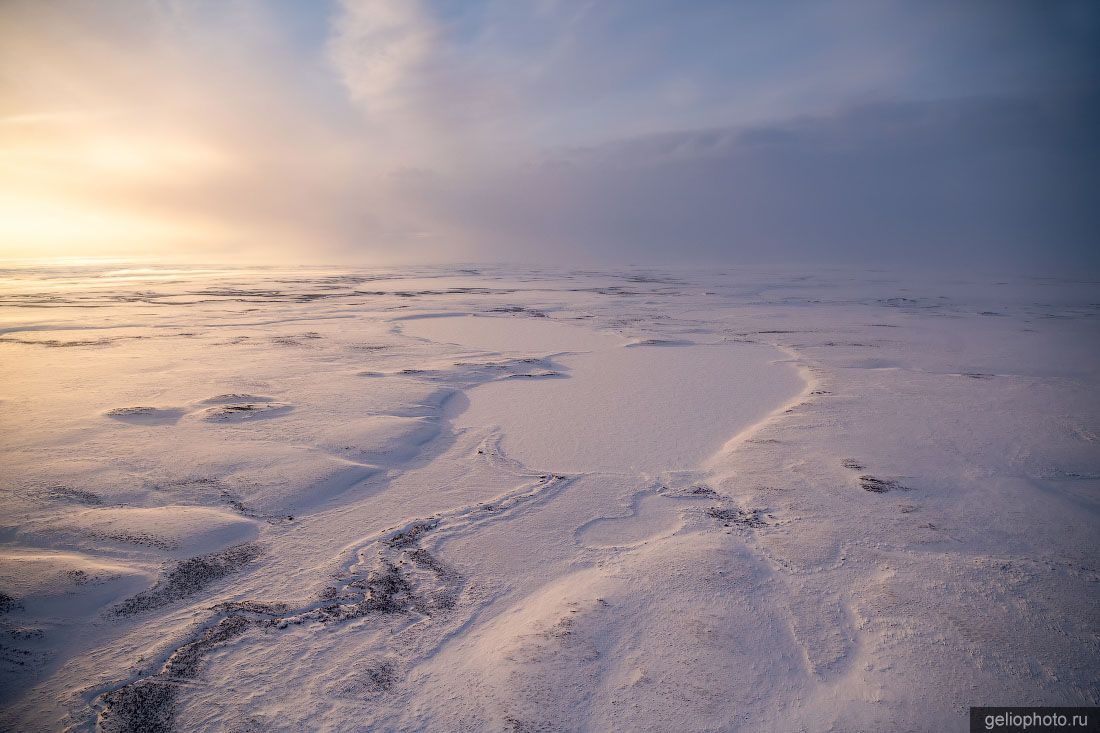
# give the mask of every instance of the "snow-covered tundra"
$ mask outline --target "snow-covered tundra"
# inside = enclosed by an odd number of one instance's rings
[[[0,286],[0,705],[0,726],[11,730],[210,731],[754,731],[967,730],[969,705],[1096,705],[1099,697],[1100,311],[1094,284],[1040,279],[937,279],[853,271],[580,271],[491,267],[353,271],[84,268],[9,270]]]

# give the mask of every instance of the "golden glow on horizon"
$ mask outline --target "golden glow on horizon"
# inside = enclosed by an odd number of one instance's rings
[[[219,12],[159,6],[61,5],[18,0],[4,7],[5,21],[0,27],[0,67],[14,72],[0,75],[0,259],[87,257],[184,261],[268,257],[272,241],[296,236],[280,217],[287,208],[271,159],[289,143],[270,131],[285,120],[284,108],[262,107],[264,93],[281,100],[280,67],[257,41],[266,33],[257,16],[223,26]],[[252,248],[247,254],[237,251],[245,243]]]
[[[47,117],[42,125],[33,122],[0,126],[0,258],[87,256],[154,253],[168,246],[176,247],[191,240],[201,241],[226,234],[225,228],[203,223],[156,203],[156,191],[198,185],[224,171],[228,162],[211,147],[192,140],[150,134],[129,136],[122,133],[89,128],[87,120],[64,124]]]
[[[5,258],[95,256],[108,249],[118,252],[139,252],[147,249],[150,241],[177,242],[189,235],[200,236],[206,233],[200,228],[180,221],[157,217],[130,210],[112,210],[59,199],[34,199],[0,194],[0,241],[4,242],[0,255]]]
[[[408,125],[368,124],[329,68],[323,48],[312,49],[311,64],[285,51],[299,41],[281,15],[259,4],[189,3],[43,3],[36,0],[7,0],[0,25],[0,67],[13,73],[0,73],[0,259],[86,257],[187,262],[258,263],[349,260],[376,262],[406,256],[393,242],[409,243],[426,227],[402,180],[391,175],[411,165],[394,141]],[[425,143],[412,146],[436,164]]]

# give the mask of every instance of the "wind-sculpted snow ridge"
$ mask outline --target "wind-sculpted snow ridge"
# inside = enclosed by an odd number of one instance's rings
[[[221,647],[230,644],[254,629],[271,633],[302,625],[318,628],[368,618],[399,633],[402,626],[435,644],[448,627],[447,617],[458,613],[468,618],[477,599],[466,577],[422,545],[430,536],[436,543],[474,530],[483,523],[503,520],[538,503],[547,501],[568,484],[568,476],[548,475],[488,502],[409,522],[366,541],[316,601],[294,609],[284,602],[246,600],[222,603],[212,608],[213,613],[187,642],[169,652],[159,668],[97,695],[98,729],[109,733],[132,732],[156,733],[173,730],[177,692],[200,674],[205,657]],[[211,558],[200,558],[178,565],[153,590],[126,601],[116,612],[126,615],[153,608],[170,598],[192,590],[194,586],[233,571],[230,564],[247,562],[255,558],[253,549],[243,545]],[[372,677],[378,685],[392,685],[397,671],[389,664]]]

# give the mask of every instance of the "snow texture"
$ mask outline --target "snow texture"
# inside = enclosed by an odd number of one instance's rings
[[[967,730],[970,705],[1097,705],[1100,694],[1097,520],[1100,502],[1100,313],[1095,283],[1036,279],[935,280],[877,272],[562,270],[499,267],[361,271],[59,268],[6,271],[0,286],[0,490],[0,728],[23,731],[482,731],[748,731]]]

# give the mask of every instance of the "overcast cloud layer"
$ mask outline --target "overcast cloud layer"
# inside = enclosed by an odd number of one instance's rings
[[[337,4],[284,2],[69,2],[10,0],[0,7],[0,248],[5,255],[149,255],[162,258],[356,262],[481,260],[731,264],[785,262],[948,265],[1053,270],[1100,266],[1096,243],[1100,206],[1100,7],[1091,2],[661,2],[345,0]]]

